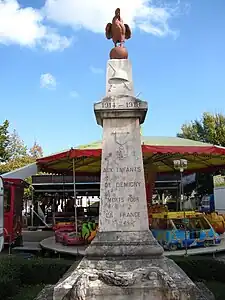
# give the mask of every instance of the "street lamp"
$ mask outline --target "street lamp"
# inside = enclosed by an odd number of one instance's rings
[[[174,160],[174,168],[175,170],[179,170],[180,172],[180,179],[181,183],[180,188],[181,186],[180,191],[180,195],[183,201],[183,173],[186,168],[187,170],[187,165],[188,163],[186,159],[180,159],[178,160]]]
[[[180,203],[182,199],[182,207],[184,214],[184,220],[185,238],[185,255],[187,255],[187,229],[186,218],[184,206],[184,196],[183,179],[183,173],[187,168],[188,163],[186,159],[178,159],[180,160],[175,160],[173,161],[174,165],[174,169],[180,171]],[[178,206],[178,202],[177,201],[177,206]],[[177,208],[178,211],[178,207]]]

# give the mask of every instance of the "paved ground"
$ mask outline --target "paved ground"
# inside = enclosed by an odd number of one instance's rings
[[[40,242],[40,246],[45,249],[47,250],[51,250],[55,252],[73,255],[75,256],[80,255],[84,255],[84,253],[86,246],[64,246],[60,243],[55,243],[55,238],[53,237],[49,237]],[[188,249],[188,255],[210,254],[211,254],[220,252],[225,251],[225,239],[222,239],[222,241],[220,245],[212,246],[205,248],[198,248]],[[166,251],[164,252],[165,256],[184,256],[185,254],[185,250],[178,250],[176,251]]]
[[[14,246],[13,251],[41,251],[42,247],[41,249],[40,243],[41,241],[46,239],[54,235],[55,234],[51,231],[45,231],[39,230],[35,231],[23,230],[23,246],[21,247],[15,247]]]
[[[23,247],[12,248],[17,251],[39,251],[43,248],[44,249],[53,251],[59,253],[72,255],[77,256],[83,256],[86,246],[64,246],[60,243],[55,243],[54,233],[51,231],[33,231],[23,230]],[[222,241],[220,245],[203,248],[198,248],[188,249],[188,255],[192,255],[220,253],[221,259],[225,259],[225,255],[219,252],[225,252],[225,237],[222,237]],[[181,256],[185,255],[185,250],[179,250],[175,251],[165,251],[165,256]]]
[[[60,243],[56,243],[55,241],[55,237],[50,237],[40,242],[40,246],[45,249],[47,250],[51,250],[55,252],[66,254],[74,255],[75,256],[79,255],[83,256],[86,248],[86,246],[65,246]]]
[[[45,239],[49,237],[54,235],[54,232],[52,231],[43,231],[39,230],[37,231],[33,231],[23,230],[23,241],[26,242],[40,242]]]

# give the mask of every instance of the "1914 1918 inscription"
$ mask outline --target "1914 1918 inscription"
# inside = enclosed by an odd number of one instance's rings
[[[110,101],[102,101],[102,109],[115,109],[128,108],[132,109],[133,108],[140,108],[141,105],[140,102],[136,101],[137,102],[130,101],[123,103],[118,103]]]
[[[102,104],[102,108],[105,109],[115,109],[116,107],[116,106],[115,102],[107,101],[103,101]]]

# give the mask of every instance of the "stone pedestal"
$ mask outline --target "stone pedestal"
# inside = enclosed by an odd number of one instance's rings
[[[157,242],[149,229],[143,163],[140,133],[140,126],[144,121],[147,111],[147,103],[134,97],[131,65],[128,60],[109,60],[107,68],[106,97],[94,106],[97,123],[103,127],[100,203],[99,232],[86,251],[85,257],[74,271],[54,287],[54,300],[128,300],[189,299],[201,299],[199,290],[185,274],[173,261],[166,259],[163,255],[163,249]]]
[[[153,237],[149,229],[143,162],[140,132],[140,123],[143,123],[147,110],[147,103],[129,95],[120,95],[116,96],[107,96],[99,103],[95,104],[95,113],[98,124],[103,126],[102,158],[101,171],[99,231],[96,237],[85,253],[88,256],[136,256],[158,256],[162,254],[163,250]]]
[[[107,259],[92,260],[84,258],[76,270],[57,284],[54,289],[54,300],[62,299],[65,300],[207,300],[200,291],[181,269],[172,261],[163,256],[157,259],[153,258],[143,259],[136,257],[136,259],[128,259],[116,260],[115,258]]]

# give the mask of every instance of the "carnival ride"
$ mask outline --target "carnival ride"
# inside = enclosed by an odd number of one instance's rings
[[[213,245],[220,244],[221,240],[219,236],[215,231],[212,226],[205,217],[203,213],[193,211],[169,212],[166,207],[159,207],[159,205],[156,209],[154,206],[150,212],[149,224],[150,222],[150,228],[154,236],[157,240],[163,247],[166,250],[173,250],[182,249],[186,247],[190,248],[193,247],[207,247]]]
[[[214,229],[217,233],[222,234],[225,232],[225,180],[225,176],[219,175],[215,176],[213,176],[213,186],[214,184],[213,194],[203,196],[202,201],[201,199],[200,211],[205,213],[205,216],[209,222],[210,222]]]
[[[65,225],[61,224],[60,226],[56,226],[55,229],[55,239],[56,243],[62,243],[62,244],[67,246],[72,245],[84,245],[89,243],[93,240],[96,235],[98,228],[98,224],[94,221],[88,221],[86,222],[82,222],[80,225],[82,226],[78,226],[77,233],[76,231],[75,224],[73,223]]]
[[[213,145],[186,139],[171,137],[142,137],[143,162],[145,171],[145,176],[147,199],[150,206],[152,198],[156,174],[168,173],[172,173],[176,172],[174,165],[174,160],[185,158],[188,162],[188,167],[184,174],[184,175],[191,174],[197,171],[212,171],[224,168],[225,164],[224,158],[225,156],[225,148]],[[76,176],[99,176],[101,169],[101,142],[99,141],[91,144],[84,145],[38,159],[37,162],[38,170],[54,174],[65,174],[73,176],[73,182],[76,182]]]
[[[219,234],[223,234],[225,231],[225,223],[224,216],[218,214],[218,213],[214,211],[209,213],[204,213],[204,215],[205,217],[212,226],[214,228],[215,232]],[[225,202],[225,199],[224,200]]]

